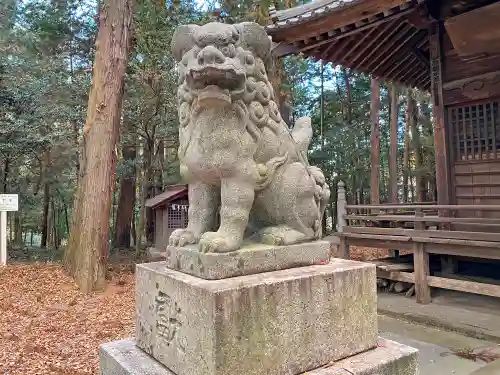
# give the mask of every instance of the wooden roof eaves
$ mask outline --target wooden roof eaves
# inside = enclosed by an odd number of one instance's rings
[[[397,37],[398,41],[392,48],[386,49],[381,53],[382,60],[379,60],[379,56],[368,63],[368,68],[375,71],[382,67],[385,64],[402,49],[406,49],[411,51],[414,46],[423,36],[422,31],[410,27],[407,31],[403,32]],[[398,39],[402,36],[406,37],[402,40]],[[377,65],[373,65],[376,61]]]
[[[326,62],[330,62],[336,65],[341,65],[359,72],[372,75],[384,80],[422,89],[427,89],[430,76],[430,65],[425,63],[425,52],[420,57],[415,51],[424,51],[428,44],[427,31],[413,27],[411,23],[394,20],[362,32],[350,35],[344,38],[338,38],[329,45],[315,46],[302,52],[305,56],[317,61],[321,59]],[[298,51],[300,47],[295,47]],[[369,58],[365,57],[370,54]]]
[[[331,42],[329,46],[328,46],[322,51],[321,56],[320,56],[322,60],[326,59],[330,54],[330,53],[336,46],[338,49],[338,44],[339,40],[334,40],[336,41]]]
[[[399,40],[406,36],[407,44],[400,48],[377,70],[367,66],[370,64],[363,64],[358,67],[354,68],[352,59],[348,57],[356,40],[350,40],[349,38],[341,39],[343,43],[338,45],[334,52],[323,60],[329,62],[335,65],[341,65],[359,72],[376,76],[383,80],[397,83],[421,89],[427,89],[426,85],[430,75],[430,66],[422,63],[414,54],[413,48],[423,48],[427,42],[425,35],[425,31],[410,28],[403,34],[398,34]],[[319,60],[320,56],[324,55],[325,49],[321,50],[309,50],[304,52],[305,57],[308,57],[314,60]],[[388,54],[379,51],[374,57],[374,61],[379,61]],[[407,32],[410,30],[417,31],[416,34]]]
[[[408,81],[408,83],[412,86],[416,86],[418,87],[420,82],[425,78],[427,79],[430,77],[429,70],[427,69],[422,69],[422,71],[418,74],[409,78]]]
[[[316,11],[321,8],[326,8],[325,11],[336,9],[341,9],[348,4],[351,6],[356,5],[356,3],[362,2],[366,0],[349,0],[345,1],[333,0],[317,0],[312,2],[304,4],[299,5],[291,8],[280,10],[276,10],[274,5],[271,6],[269,10],[269,15],[272,21],[275,22],[286,20],[292,18],[298,17],[308,12],[312,12]]]
[[[411,59],[412,56],[409,54],[407,54],[396,63],[388,70],[385,68],[379,72],[379,75],[384,76],[392,76],[394,72],[395,73],[398,72],[401,67],[404,67],[408,59]]]
[[[398,33],[403,34],[407,33],[411,29],[410,25],[406,24],[401,27],[395,24],[392,24],[387,27],[378,35],[374,39],[369,47],[374,46],[369,53],[365,52],[370,48],[368,47],[364,50],[360,51],[353,60],[353,69],[357,69],[359,67],[364,65],[368,61],[372,61],[379,58],[381,53],[380,49],[376,48],[377,44],[386,47],[385,43],[392,39],[393,37],[397,37]],[[361,61],[357,60],[361,57],[363,57]],[[383,36],[386,30],[388,33]]]
[[[366,26],[371,23],[375,22],[381,18],[388,17],[395,13],[418,7],[423,0],[364,0],[346,3],[343,7],[338,7],[328,12],[321,12],[321,16],[313,17],[309,14],[308,17],[301,16],[271,24],[266,27],[268,34],[272,36],[275,41],[285,41],[291,43],[334,31],[343,33],[350,28],[355,29]]]
[[[343,39],[339,44],[337,48],[337,50],[332,53],[325,56],[325,60],[328,61],[336,61],[348,45],[353,41],[351,36],[347,38]]]
[[[293,44],[289,44],[285,42],[280,42],[278,43],[273,43],[272,47],[271,52],[274,57],[284,57],[293,54],[298,54],[301,52],[299,48]]]
[[[395,76],[395,79],[397,79],[402,82],[406,82],[407,80],[408,79],[412,77],[412,75],[425,69],[419,64],[418,59],[414,56],[413,56],[408,63],[407,67],[402,73],[401,71],[401,75]]]
[[[415,11],[415,8],[409,8],[395,13],[393,13],[380,19],[377,19],[369,23],[364,24],[357,26],[350,30],[344,31],[344,32],[336,30],[330,31],[326,34],[316,36],[316,41],[311,42],[310,44],[308,40],[295,42],[294,45],[299,46],[300,42],[300,46],[299,50],[302,52],[318,47],[322,45],[334,42],[347,37],[351,35],[360,33],[365,30],[369,30],[371,32],[376,30],[378,25],[384,24],[388,22],[392,22],[397,19],[400,19],[405,16]]]

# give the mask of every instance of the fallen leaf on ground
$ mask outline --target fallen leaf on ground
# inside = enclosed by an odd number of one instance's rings
[[[350,246],[349,250],[350,252],[350,256],[352,260],[363,261],[367,261],[376,259],[385,258],[389,257],[389,250],[387,249],[374,248],[370,247],[354,246]],[[399,251],[400,255],[403,255],[411,253],[411,251]]]
[[[128,267],[115,273],[104,291],[85,295],[79,291],[71,278],[67,275],[60,264],[36,264],[34,265],[11,265],[0,268],[0,373],[11,375],[97,375],[99,366],[98,346],[103,343],[132,336],[134,331],[135,295],[135,278]]]
[[[43,264],[29,265],[16,264],[0,268],[0,373],[11,375],[99,375],[99,363],[98,346],[103,343],[132,336],[134,331],[135,295],[135,278],[133,274],[134,266],[113,267],[106,291],[86,294],[80,292],[72,280],[64,271],[60,264]],[[388,250],[352,246],[350,250],[352,259],[365,261],[388,256]]]

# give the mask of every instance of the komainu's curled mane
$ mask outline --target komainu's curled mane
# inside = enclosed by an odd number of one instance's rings
[[[199,242],[201,251],[227,252],[239,249],[245,235],[251,235],[266,243],[279,245],[320,238],[322,217],[330,192],[321,169],[308,165],[307,151],[312,135],[310,118],[300,118],[291,133],[287,127],[274,100],[273,88],[267,76],[265,62],[269,58],[271,43],[264,29],[255,23],[243,23],[235,25],[210,23],[203,26],[191,25],[181,26],[176,30],[172,42],[173,54],[178,61],[179,79],[178,97],[180,130],[179,158],[181,163],[181,174],[189,184],[189,226],[185,229],[177,230],[171,235],[170,244],[180,246]],[[216,216],[220,212],[220,226],[215,232]]]

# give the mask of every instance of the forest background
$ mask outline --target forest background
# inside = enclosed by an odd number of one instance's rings
[[[0,193],[19,193],[20,210],[9,215],[9,248],[16,249],[38,247],[65,251],[72,227],[84,232],[84,221],[75,220],[73,207],[82,175],[82,141],[96,52],[95,48],[100,22],[98,1],[57,0],[3,0],[0,5]],[[298,116],[312,116],[314,136],[309,159],[325,171],[332,194],[325,225],[328,232],[335,229],[337,183],[341,180],[346,183],[348,203],[434,201],[435,194],[433,132],[428,94],[377,80],[341,67],[305,59],[300,56],[291,56],[273,62],[271,73],[281,111],[291,127]],[[152,243],[152,215],[145,207],[146,200],[162,192],[167,185],[179,183],[177,102],[175,96],[177,81],[174,59],[170,52],[170,40],[177,25],[187,23],[255,21],[263,25],[270,23],[268,9],[272,5],[281,10],[297,5],[297,1],[243,0],[227,0],[216,3],[193,1],[137,0],[133,7],[130,46],[127,51],[124,94],[119,127],[119,138],[113,153],[116,164],[107,242],[112,252],[121,249],[136,255]],[[102,181],[93,181],[97,190]]]

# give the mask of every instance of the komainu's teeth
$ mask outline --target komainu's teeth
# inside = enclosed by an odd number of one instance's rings
[[[189,73],[192,80],[192,85],[198,89],[202,89],[211,86],[216,86],[222,90],[229,91],[237,89],[241,86],[244,87],[245,83],[245,77],[236,73],[235,71],[208,67],[200,70],[191,70]]]

